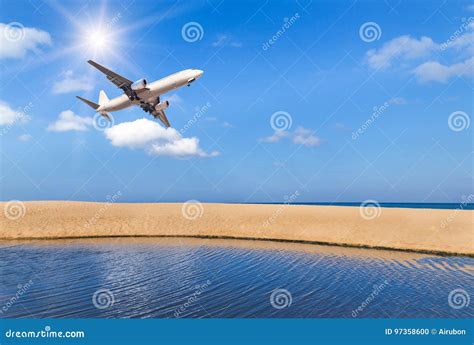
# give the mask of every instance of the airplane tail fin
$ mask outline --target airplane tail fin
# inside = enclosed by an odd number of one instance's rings
[[[79,99],[91,107],[96,110],[97,109],[101,106],[100,105],[88,100],[83,98],[79,96],[75,96]]]
[[[101,105],[102,105],[108,102],[109,100],[109,99],[104,90],[101,90],[99,94],[98,104]]]

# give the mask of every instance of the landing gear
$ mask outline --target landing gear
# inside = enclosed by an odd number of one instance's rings
[[[130,101],[140,100],[140,99],[135,91],[131,89],[126,89],[124,90]]]
[[[147,104],[145,104],[141,106],[144,111],[149,113],[152,114],[154,109],[153,107]]]
[[[140,99],[137,95],[135,91],[132,91],[131,98],[129,98],[133,101],[136,100],[140,100]]]

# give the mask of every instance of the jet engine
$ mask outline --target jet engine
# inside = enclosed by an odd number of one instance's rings
[[[138,91],[143,89],[146,88],[147,84],[147,81],[144,79],[139,79],[139,80],[135,82],[131,85],[131,89],[135,91]]]
[[[161,102],[155,105],[155,110],[158,111],[163,110],[169,107],[169,101],[165,101]]]

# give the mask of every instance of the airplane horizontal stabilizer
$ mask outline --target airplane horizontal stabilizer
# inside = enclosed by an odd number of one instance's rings
[[[101,115],[105,118],[110,122],[112,122],[111,115],[109,113],[105,112],[100,112],[100,116]]]
[[[94,109],[98,109],[99,108],[99,104],[97,104],[93,102],[83,98],[79,96],[75,96],[79,99]]]

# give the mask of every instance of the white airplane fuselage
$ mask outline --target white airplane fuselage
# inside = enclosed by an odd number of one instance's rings
[[[153,103],[159,96],[168,92],[186,85],[188,85],[199,78],[203,75],[203,71],[196,69],[188,69],[173,74],[158,80],[151,83],[147,83],[146,86],[147,90],[142,91],[138,93],[139,100],[130,100],[126,93],[120,96],[109,100],[105,103],[99,105],[101,106],[95,110],[98,112],[112,112],[128,108],[136,104],[140,104],[140,101],[151,102]]]

